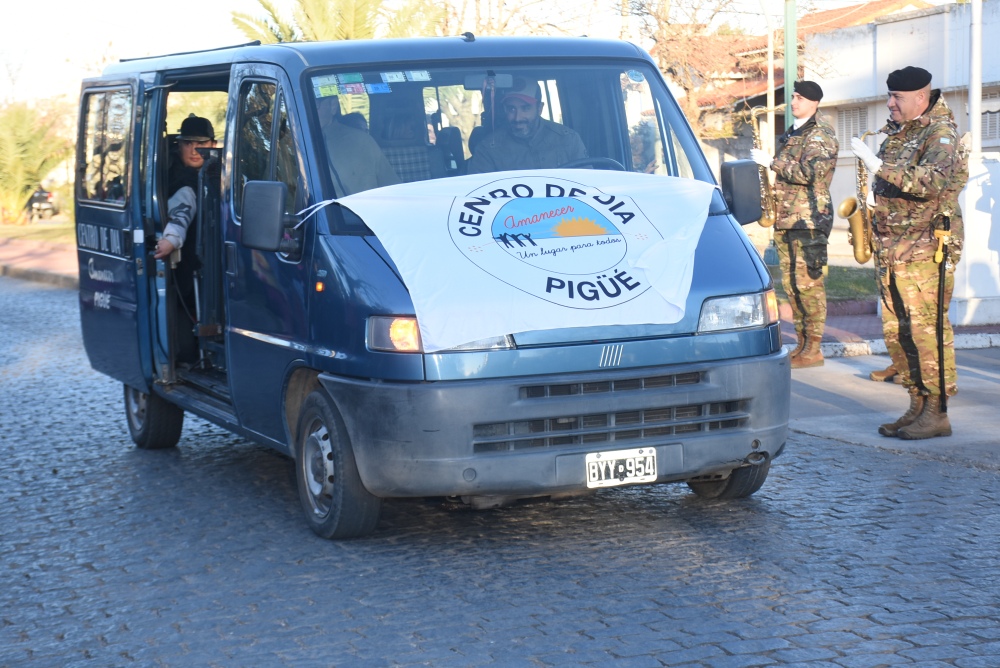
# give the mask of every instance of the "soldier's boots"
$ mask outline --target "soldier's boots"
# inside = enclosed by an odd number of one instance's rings
[[[824,358],[821,349],[821,338],[806,336],[804,345],[799,354],[791,358],[791,368],[795,369],[822,366],[824,363]]]
[[[893,364],[890,364],[888,367],[882,370],[872,371],[869,375],[871,381],[882,382],[890,381],[899,376]]]
[[[795,347],[789,354],[790,358],[794,357],[801,353],[805,343],[805,335],[799,331],[795,333],[797,338],[797,343]]]
[[[926,398],[923,410],[915,422],[909,425],[899,429],[898,436],[905,440],[917,440],[943,436],[952,436],[952,431],[947,413],[941,408],[941,396],[931,396]]]
[[[910,388],[910,405],[907,411],[899,418],[894,422],[880,425],[878,429],[878,433],[884,436],[894,437],[899,435],[900,429],[913,424],[923,412],[926,401],[924,396],[920,394],[915,388]]]

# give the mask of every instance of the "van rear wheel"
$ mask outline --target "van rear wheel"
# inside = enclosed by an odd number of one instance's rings
[[[746,466],[733,470],[727,479],[715,481],[687,481],[688,486],[697,496],[708,499],[735,499],[749,497],[761,488],[767,478],[770,467],[770,458],[761,464]]]
[[[183,427],[184,411],[155,394],[148,394],[124,385],[124,400],[127,422],[131,438],[139,449],[162,449],[174,447],[179,441]]]
[[[361,481],[353,451],[341,419],[326,394],[321,391],[315,391],[306,398],[300,418],[294,453],[297,486],[301,503],[309,526],[319,536],[329,539],[353,538],[370,534],[377,526],[381,510],[381,499],[369,493]]]

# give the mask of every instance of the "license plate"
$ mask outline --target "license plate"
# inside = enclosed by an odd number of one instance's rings
[[[631,484],[654,482],[657,478],[656,455],[655,447],[636,449],[590,453],[586,455],[586,471],[588,488],[610,487]]]

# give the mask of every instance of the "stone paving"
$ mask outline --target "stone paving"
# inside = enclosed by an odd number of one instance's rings
[[[120,386],[90,370],[81,347],[75,291],[0,277],[0,647],[0,666],[719,666],[997,666],[1000,653],[998,471],[795,434],[761,492],[738,503],[700,501],[682,485],[620,489],[577,500],[531,503],[480,513],[439,500],[389,501],[373,537],[341,543],[318,540],[302,522],[289,459],[190,417],[177,450],[145,452],[132,447],[125,429]]]

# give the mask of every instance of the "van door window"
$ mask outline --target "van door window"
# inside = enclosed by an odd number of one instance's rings
[[[297,157],[294,140],[290,125],[284,96],[279,97],[279,122],[277,130],[278,134],[276,143],[275,180],[285,183],[288,189],[285,213],[294,214],[298,209],[297,195],[298,191],[297,184],[298,171]]]
[[[235,212],[238,218],[242,212],[243,188],[248,181],[259,180],[283,182],[287,186],[285,213],[294,214],[305,205],[300,199],[300,173],[294,135],[284,94],[274,83],[258,82],[246,82],[242,88],[236,151],[236,171],[233,184]],[[297,262],[299,258],[297,254],[280,253],[281,259]],[[289,232],[292,236],[301,235],[301,229],[297,228]],[[274,118],[275,108],[278,114],[277,123]]]
[[[694,178],[694,174],[684,149],[677,140],[676,132],[668,124],[664,123],[646,77],[639,71],[631,70],[621,75],[621,85],[628,128],[631,153],[631,171],[643,173],[680,176],[686,178]]]
[[[254,180],[268,180],[270,170],[271,142],[274,104],[277,86],[273,83],[265,82],[246,82],[241,89],[238,120],[235,173],[233,183],[233,201],[236,217],[240,219],[242,211],[243,189],[246,182]]]
[[[78,170],[77,188],[79,199],[124,206],[127,189],[129,132],[132,114],[132,100],[131,89],[126,89],[95,92],[86,94],[84,101],[83,149]]]

